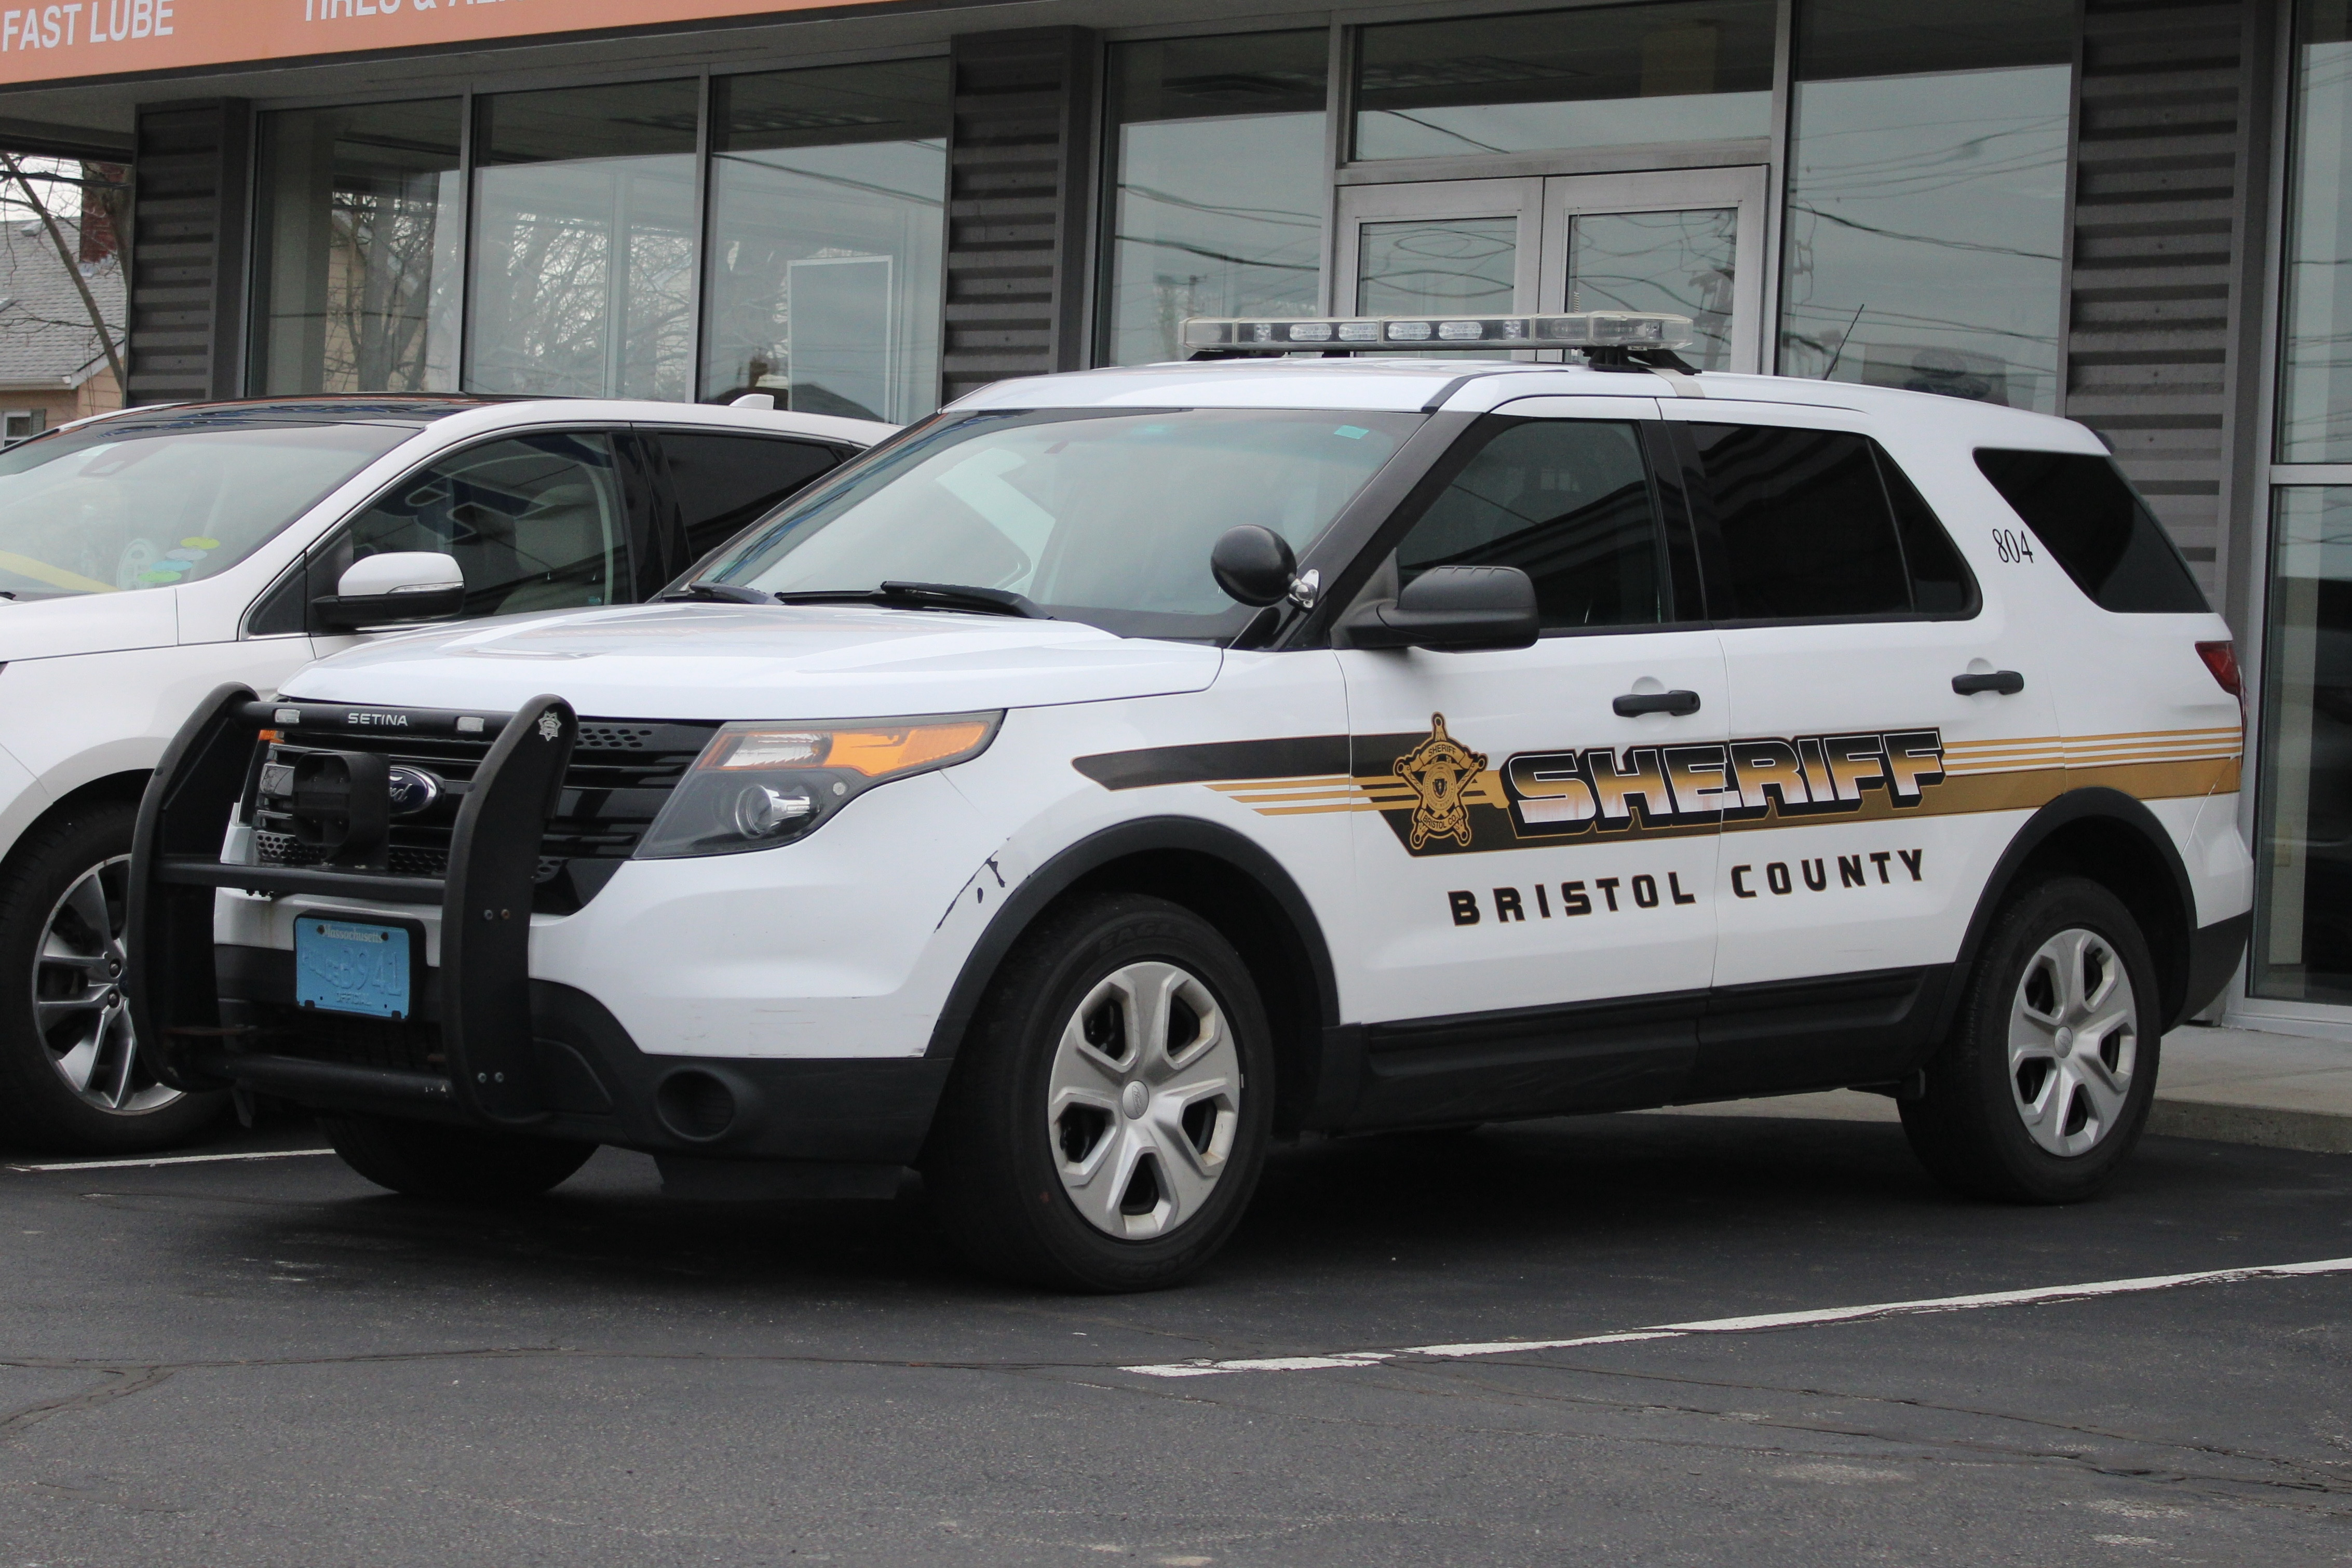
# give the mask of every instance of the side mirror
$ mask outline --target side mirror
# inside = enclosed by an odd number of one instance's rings
[[[462,613],[466,585],[459,564],[450,555],[427,552],[391,552],[362,558],[344,572],[338,583],[336,594],[313,599],[310,607],[318,622],[328,630],[347,631],[447,618]]]
[[[1294,598],[1305,608],[1312,605],[1316,584],[1315,574],[1298,577],[1295,554],[1287,542],[1273,531],[1258,525],[1238,525],[1222,535],[1212,549],[1211,570],[1219,588],[1242,605],[1263,607]]]
[[[1522,569],[1507,566],[1444,566],[1428,569],[1404,587],[1396,599],[1362,605],[1342,624],[1349,646],[1362,648],[1422,647],[1451,651],[1531,647],[1541,629],[1533,582]]]

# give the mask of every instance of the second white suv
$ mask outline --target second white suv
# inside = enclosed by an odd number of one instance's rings
[[[0,453],[0,1144],[113,1152],[168,1145],[219,1109],[219,1096],[188,1096],[159,1082],[138,1053],[120,989],[128,860],[135,804],[164,744],[205,692],[226,679],[268,690],[301,666],[383,625],[639,602],[781,500],[891,431],[883,424],[764,409],[583,400],[487,401],[460,395],[282,398],[131,410],[62,428]]]

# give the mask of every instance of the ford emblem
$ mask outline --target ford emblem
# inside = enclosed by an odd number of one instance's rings
[[[394,766],[389,770],[387,779],[390,814],[395,816],[414,816],[430,808],[442,795],[442,782],[430,773],[406,766]]]

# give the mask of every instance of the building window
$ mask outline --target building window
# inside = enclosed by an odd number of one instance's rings
[[[2260,735],[2256,921],[2247,971],[2251,994],[2283,999],[2352,1004],[2352,488],[2310,486],[2276,489]]]
[[[1484,155],[1503,153],[1765,137],[1769,132],[1776,7],[1772,0],[1675,0],[1671,3],[1366,26],[1360,36],[1353,156],[1362,160]]]
[[[461,102],[448,99],[341,109],[286,111],[263,116],[258,141],[255,328],[250,385],[259,394],[446,391],[457,386],[459,248],[462,242]]]
[[[1938,393],[2053,413],[2056,409],[2074,16],[2073,0],[1985,0],[1960,9],[1931,0],[1810,0],[1799,5],[1779,368],[1787,374]]]
[[[950,82],[945,60],[926,59],[734,77],[714,83],[709,244],[710,277],[702,395],[713,401],[764,391],[793,409],[904,423],[937,406]]]
[[[700,83],[685,80],[498,95],[478,100],[471,308],[464,385],[478,392],[688,399],[693,392],[697,257],[696,189]]]
[[[2346,0],[2306,0],[2297,7],[2294,77],[2295,106],[2286,254],[2284,333],[2277,450],[2279,462],[2352,462],[2352,5]]]
[[[46,426],[46,410],[37,408],[29,410],[12,410],[0,413],[0,447],[12,446],[41,433]]]
[[[1140,42],[1115,46],[1109,62],[1110,117],[1115,142],[1104,363],[1139,363],[1179,358],[1178,325],[1189,316],[1306,316],[1319,310],[1327,181],[1326,114],[1328,34],[1318,30]]]

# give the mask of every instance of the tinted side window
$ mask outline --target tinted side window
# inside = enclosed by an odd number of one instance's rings
[[[1534,582],[1543,627],[1564,629],[1657,623],[1665,618],[1659,521],[1636,429],[1631,423],[1555,419],[1498,420],[1469,437],[1478,449],[1406,534],[1396,553],[1401,585],[1439,565],[1510,565],[1524,569]]]
[[[1696,424],[1688,426],[1701,458],[1720,549],[1708,584],[1710,615],[1717,620],[1822,619],[1909,612],[1914,607],[1897,530],[1869,440],[1846,433],[1776,427]]]
[[[1974,453],[1978,467],[2084,593],[2105,610],[2122,613],[2197,613],[2210,607],[2173,542],[2109,458],[2096,455],[1982,448]]]
[[[689,434],[665,430],[658,436],[687,529],[688,559],[698,559],[760,518],[775,504],[841,462],[838,451],[809,442],[753,436]]]
[[[629,597],[625,540],[627,524],[610,439],[599,433],[539,433],[494,441],[445,457],[402,481],[344,528],[311,563],[310,593],[331,595],[342,572],[358,559],[381,552],[421,551],[452,554],[464,573],[467,616],[599,605]]]
[[[1886,451],[1874,445],[1879,469],[1894,512],[1910,579],[1915,611],[1928,616],[1965,616],[1973,615],[1980,603],[1975,580],[1932,508]]]

